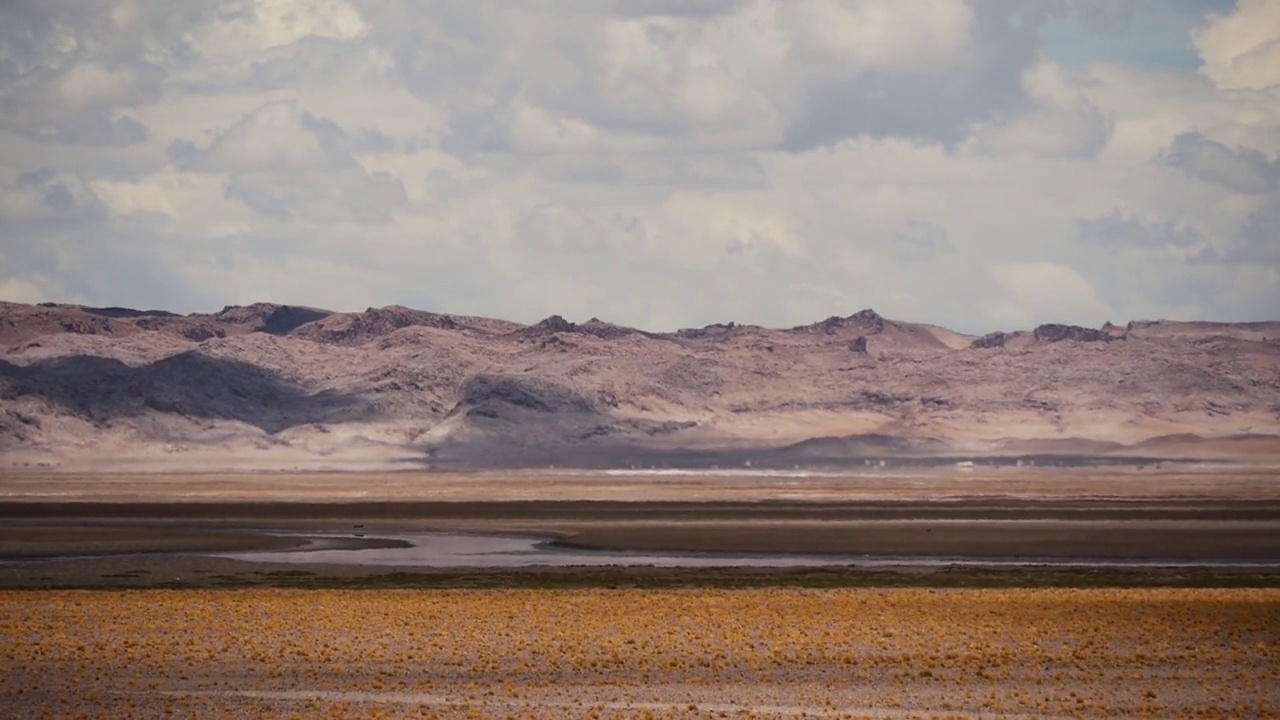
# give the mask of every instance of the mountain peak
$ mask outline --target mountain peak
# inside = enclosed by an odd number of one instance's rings
[[[1280,446],[1280,323],[1167,322],[1136,325],[1126,334],[1056,323],[974,339],[933,326],[887,320],[871,309],[787,330],[726,323],[658,335],[594,319],[578,324],[554,314],[532,325],[389,306],[347,314],[265,302],[204,315],[0,303],[0,456],[16,449],[59,457],[179,455],[187,448],[235,457],[261,449],[319,458],[347,451],[450,456],[476,463],[528,462],[530,447],[561,464],[587,446],[600,462],[647,462],[674,448],[698,448],[730,458],[743,447],[763,458],[775,448],[826,436],[892,437],[888,445],[836,443],[822,452],[837,458],[871,452],[1000,452],[1013,427],[1023,441],[1055,439],[1064,447],[1132,447],[1154,436],[1186,431],[1211,444],[1249,427],[1251,447]]]

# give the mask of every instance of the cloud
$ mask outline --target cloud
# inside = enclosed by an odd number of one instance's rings
[[[1194,44],[1204,61],[1202,72],[1220,88],[1238,90],[1266,90],[1280,86],[1280,6],[1270,0],[1239,0],[1231,13],[1209,15],[1206,23],[1192,34]]]
[[[1006,292],[1006,298],[996,306],[995,314],[1015,326],[1025,326],[1033,323],[1036,317],[1054,316],[1064,321],[1090,325],[1099,324],[1113,312],[1098,297],[1092,285],[1075,269],[1061,264],[1049,262],[1020,262],[995,265],[992,271],[993,280]]]
[[[903,135],[957,142],[972,121],[1021,101],[1020,73],[1034,58],[1034,27],[1012,27],[1001,9],[957,0],[925,0],[921,2],[807,0],[799,3],[748,0],[708,5],[707,11],[658,14],[631,12],[610,15],[599,7],[577,3],[553,17],[516,3],[507,14],[482,3],[446,12],[399,8],[394,18],[404,32],[376,28],[371,35],[387,42],[402,80],[425,98],[450,98],[459,105],[449,146],[456,151],[541,151],[545,146],[516,131],[529,123],[556,128],[557,149],[591,149],[606,135],[635,147],[674,146],[703,149],[809,148],[863,135]],[[451,39],[446,43],[422,43],[422,35]],[[499,44],[494,28],[512,30]],[[668,8],[691,8],[697,4],[669,4]]]
[[[944,323],[975,332],[1013,325],[1165,315],[1254,319],[1274,310],[1279,104],[1269,73],[1270,4],[1247,1],[1220,15],[1192,18],[1185,4],[1163,16],[1136,2],[1041,0],[845,0],[482,0],[464,3],[391,0],[12,1],[0,9],[0,294],[198,310],[262,298],[354,310],[389,302],[532,321],[556,312],[662,329],[731,319],[787,326],[871,306],[888,315]],[[1143,47],[1183,47],[1190,24],[1203,69],[1140,57]],[[1101,44],[1129,50],[1090,57]]]
[[[923,0],[907,6],[891,2],[840,3],[833,0],[819,0],[815,2],[787,4],[784,10],[787,23],[809,52],[820,58],[849,64],[859,68],[877,68],[906,75],[928,75],[944,69],[958,59],[965,58],[972,50],[972,30],[976,21],[972,6],[957,0]]]
[[[795,151],[861,135],[910,137],[952,144],[962,140],[971,124],[1024,105],[1025,97],[1020,74],[1034,61],[1033,26],[1011,24],[1006,11],[990,3],[965,4],[885,3],[862,9],[865,15],[878,18],[875,23],[809,14],[809,38],[801,35],[802,48],[806,45],[827,62],[818,76],[820,83],[801,84],[802,93],[787,106],[800,109],[789,113],[784,146]],[[856,51],[851,57],[821,51],[825,44],[815,40],[835,33],[851,48],[859,41],[856,31],[840,35],[840,28],[854,27],[864,31],[879,24],[876,38],[886,44],[869,43],[871,50]],[[933,13],[927,24],[916,13]]]
[[[1257,149],[1238,147],[1234,149],[1208,138],[1198,132],[1190,132],[1177,135],[1164,158],[1168,163],[1181,169],[1189,175],[1208,182],[1216,183],[1236,192],[1251,194],[1264,194],[1274,191],[1280,183],[1280,158],[1269,158]]]
[[[1102,110],[1065,76],[1061,68],[1049,61],[1043,61],[1024,72],[1023,86],[1032,104],[1016,110],[996,112],[989,121],[980,122],[975,125],[968,146],[971,151],[998,156],[1016,154],[1045,158],[1075,158],[1095,156],[1106,146],[1114,131],[1114,118]]]
[[[934,260],[941,254],[953,252],[954,248],[948,240],[946,229],[926,221],[912,219],[906,221],[901,229],[893,235],[893,252],[900,260],[917,262]]]
[[[311,173],[289,174],[254,172],[236,174],[229,182],[225,191],[227,198],[240,201],[267,217],[282,221],[304,220],[317,223],[350,222],[377,224],[391,222],[395,211],[407,203],[406,193],[400,181],[385,173],[367,173],[359,168],[350,168],[325,174]]]
[[[1244,214],[1221,232],[1210,233],[1186,222],[1164,217],[1141,217],[1130,211],[1117,208],[1110,213],[1077,221],[1077,232],[1081,242],[1106,248],[1111,255],[1105,263],[1091,265],[1088,274],[1105,302],[1113,307],[1144,308],[1128,316],[1210,319],[1225,317],[1280,318],[1280,298],[1275,294],[1280,285],[1280,245],[1274,241],[1280,232],[1280,199],[1272,199]]]
[[[230,59],[288,46],[309,38],[357,39],[367,33],[369,27],[353,3],[343,0],[296,0],[289,2],[264,1],[241,3],[237,11],[219,13],[208,23],[202,25],[189,41],[198,54],[209,59]]]
[[[1252,266],[1256,268],[1268,267],[1273,271],[1280,272],[1280,197],[1275,197],[1250,213],[1242,224],[1235,242],[1231,243],[1228,247],[1207,252],[1199,260],[1234,265]]]
[[[1110,214],[1078,220],[1076,224],[1077,233],[1082,241],[1116,249],[1126,249],[1181,250],[1189,248],[1203,248],[1208,244],[1203,234],[1195,228],[1168,220],[1147,221],[1116,207]]]
[[[353,162],[345,133],[336,124],[303,111],[295,101],[281,101],[266,104],[250,112],[203,147],[198,147],[192,142],[177,143],[168,150],[172,161],[181,168],[217,172],[259,171],[281,169],[327,171],[351,166]]]
[[[101,217],[105,214],[105,207],[96,193],[78,172],[72,171],[46,168],[21,173],[13,185],[0,185],[0,217],[8,221],[43,220],[56,219],[66,221],[83,220]]]
[[[28,279],[20,278],[11,278],[4,280],[0,280],[0,298],[13,302],[37,303],[43,301],[47,293],[47,289],[41,284]]]
[[[0,127],[33,139],[79,145],[131,145],[146,141],[149,129],[134,117],[117,111],[151,102],[159,97],[163,74],[161,70],[143,63],[129,64],[109,64],[82,61],[55,68],[41,67],[14,70],[12,65],[0,89]]]
[[[677,189],[729,190],[768,187],[768,180],[764,167],[759,158],[745,154],[665,154],[643,153],[613,154],[602,153],[563,153],[541,159],[538,166],[545,176],[564,183],[617,185]]]
[[[303,110],[296,101],[278,101],[255,108],[201,147],[187,140],[172,144],[167,152],[175,167],[187,171],[229,174],[224,197],[240,201],[263,216],[279,221],[389,223],[394,212],[408,203],[406,191],[400,180],[385,172],[369,172],[356,161],[356,153],[369,150],[382,151],[395,147],[393,141],[374,130],[352,135],[332,121]]]

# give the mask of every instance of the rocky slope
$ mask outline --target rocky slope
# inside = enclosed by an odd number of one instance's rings
[[[1280,322],[1243,324],[1146,321],[1097,329],[1058,325],[972,337],[933,326],[895,321],[868,310],[784,330],[728,323],[658,334],[592,319],[581,323],[554,316],[532,325],[390,307],[349,314],[266,303],[189,315],[115,308],[0,303],[0,466],[111,464],[217,468],[401,462],[453,466],[662,466],[671,464],[801,466],[979,456],[1254,455],[1280,453]]]

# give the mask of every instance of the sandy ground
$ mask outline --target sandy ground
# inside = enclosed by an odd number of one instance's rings
[[[1280,717],[1280,590],[875,590],[699,590],[261,591],[0,592],[0,704],[7,718],[72,717],[186,718],[849,718]]]
[[[418,472],[311,472],[187,473],[171,474],[0,472],[0,501],[105,502],[289,501],[332,502],[373,501],[498,501],[503,500],[714,501],[931,499],[989,497],[1038,499],[1096,497],[1137,498],[1207,498],[1280,500],[1280,467],[1252,465],[1165,465],[1159,468],[999,468],[869,469],[860,473],[770,472],[719,471],[698,473],[638,472]]]

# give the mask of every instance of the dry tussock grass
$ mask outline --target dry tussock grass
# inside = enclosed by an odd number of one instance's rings
[[[0,592],[0,716],[13,717],[647,718],[1049,716],[1280,717],[1280,590],[712,590],[279,591]]]

